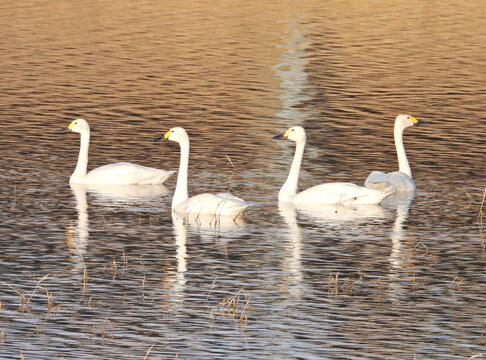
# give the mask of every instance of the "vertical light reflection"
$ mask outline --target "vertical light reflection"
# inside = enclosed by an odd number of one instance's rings
[[[287,27],[284,33],[285,37],[286,43],[277,47],[284,49],[280,58],[280,62],[273,67],[278,78],[280,78],[280,88],[281,92],[279,99],[282,104],[281,110],[276,114],[278,118],[284,120],[285,125],[302,125],[309,115],[301,111],[296,107],[305,101],[310,100],[310,96],[304,91],[307,87],[308,78],[306,68],[308,62],[306,50],[310,44],[304,34],[305,29],[297,16],[285,19]]]

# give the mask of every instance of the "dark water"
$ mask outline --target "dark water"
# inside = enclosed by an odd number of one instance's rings
[[[0,254],[0,354],[3,359],[101,359],[242,358],[289,359],[453,359],[486,358],[486,266],[485,239],[479,216],[485,184],[484,151],[486,88],[486,3],[469,1],[348,1],[171,2],[173,1],[4,1],[0,6],[0,67],[2,71],[0,106],[0,196],[2,250]],[[151,143],[151,139],[174,126],[185,126],[191,137],[190,194],[227,190],[252,203],[243,223],[222,223],[216,228],[203,223],[186,225],[171,216],[170,201],[175,185],[175,176],[162,187],[134,188],[71,189],[67,181],[76,164],[79,140],[76,134],[61,135],[57,131],[78,116],[87,119],[92,127],[89,169],[111,162],[126,161],[167,169],[178,169],[179,149],[171,143]],[[403,111],[429,123],[406,131],[405,144],[418,190],[415,199],[389,201],[382,206],[363,208],[332,208],[319,212],[278,206],[277,194],[286,177],[293,153],[293,144],[272,141],[271,137],[296,124],[306,127],[308,140],[300,182],[301,189],[326,181],[362,182],[372,170],[395,170],[397,165],[392,135],[394,117]]]

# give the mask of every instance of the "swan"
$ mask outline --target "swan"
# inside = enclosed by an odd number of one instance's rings
[[[306,141],[306,134],[304,128],[300,126],[293,126],[283,133],[279,135],[274,136],[274,139],[283,140],[288,139],[296,142],[296,149],[288,177],[286,181],[280,190],[278,196],[278,201],[291,202],[297,204],[340,204],[344,205],[359,204],[378,204],[391,193],[359,186],[352,183],[329,183],[317,185],[301,192],[297,193],[297,188],[300,169]]]
[[[83,119],[76,119],[70,123],[67,127],[62,129],[62,131],[69,131],[81,134],[81,142],[77,165],[73,173],[70,178],[70,184],[105,184],[128,185],[148,185],[161,184],[171,175],[176,171],[167,171],[139,165],[123,162],[108,164],[94,169],[87,173],[88,153],[90,134],[90,128],[88,122]]]
[[[365,181],[364,185],[369,188],[391,191],[397,193],[404,193],[415,192],[417,189],[412,177],[411,169],[406,155],[403,143],[403,133],[406,128],[411,127],[415,125],[418,126],[425,123],[424,121],[418,120],[412,116],[405,114],[400,114],[395,118],[394,131],[394,138],[397,154],[399,166],[399,171],[387,173],[380,171],[375,171],[371,173]]]
[[[228,193],[230,192],[216,194],[204,193],[189,198],[188,193],[187,179],[188,175],[189,145],[189,136],[183,127],[173,127],[163,135],[154,139],[154,141],[165,139],[179,143],[181,151],[180,158],[180,165],[178,174],[176,187],[172,201],[172,210],[176,213],[186,215],[208,215],[220,217],[221,216],[231,216],[235,219],[238,218],[249,205],[243,200]]]

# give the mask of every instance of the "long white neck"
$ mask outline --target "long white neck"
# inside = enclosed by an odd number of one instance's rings
[[[188,139],[184,139],[179,143],[181,151],[180,158],[180,166],[179,168],[176,187],[172,201],[172,209],[184,201],[188,199],[188,184],[187,186],[188,172],[189,148],[190,148]]]
[[[404,173],[411,177],[412,177],[411,169],[407,158],[403,142],[403,131],[404,131],[403,127],[395,123],[394,130],[394,138],[397,154],[399,166],[399,171]]]
[[[70,182],[81,182],[85,178],[87,173],[88,155],[90,136],[90,132],[89,130],[86,132],[82,132],[80,138],[80,147],[77,165],[73,173],[70,178]]]
[[[297,190],[300,169],[305,146],[305,138],[304,140],[296,143],[296,148],[295,153],[290,170],[288,177],[286,181],[282,187],[279,192],[278,199],[280,201],[292,201],[296,194]]]

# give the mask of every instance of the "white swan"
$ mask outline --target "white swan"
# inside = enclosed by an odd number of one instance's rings
[[[385,192],[356,185],[352,183],[328,183],[314,186],[297,194],[297,188],[300,169],[306,141],[306,134],[304,128],[299,126],[295,126],[288,129],[285,133],[275,136],[274,139],[282,140],[287,139],[294,141],[296,144],[296,150],[289,174],[288,178],[280,190],[278,196],[279,201],[307,204],[341,204],[345,205],[356,204],[378,204],[391,193]]]
[[[82,119],[76,119],[69,124],[71,125],[61,130],[80,133],[81,137],[81,142],[77,165],[73,173],[70,178],[70,183],[95,184],[137,185],[145,185],[162,184],[174,171],[167,171],[124,162],[115,163],[102,166],[92,170],[87,174],[88,153],[90,136],[90,127],[86,120]]]
[[[394,128],[394,138],[399,165],[399,171],[388,173],[377,171],[372,172],[365,181],[364,185],[369,188],[377,189],[399,193],[416,192],[416,186],[412,178],[411,170],[405,151],[403,143],[403,133],[406,128],[416,125],[418,126],[425,123],[425,122],[416,119],[412,116],[405,114],[401,114],[396,117]]]
[[[191,215],[212,215],[217,217],[224,216],[231,216],[235,219],[240,216],[249,205],[243,200],[228,193],[220,193],[216,194],[204,193],[189,198],[187,182],[188,175],[189,145],[189,138],[187,133],[183,127],[174,127],[162,136],[155,138],[154,142],[164,138],[179,143],[181,151],[180,160],[180,166],[177,179],[177,183],[172,202],[172,210],[178,214]]]

